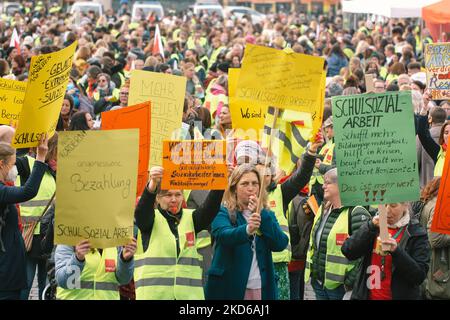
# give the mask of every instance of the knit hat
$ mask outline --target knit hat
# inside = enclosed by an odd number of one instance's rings
[[[343,87],[338,83],[336,82],[331,82],[328,86],[326,92],[326,97],[329,98],[334,96],[338,96],[342,95],[343,91]]]
[[[236,146],[235,150],[235,154],[237,162],[239,163],[239,159],[244,157],[248,157],[250,162],[256,162],[260,156],[264,154],[264,152],[259,144],[254,141],[250,140],[244,140],[240,142]]]
[[[331,115],[330,117],[326,119],[326,120],[323,124],[323,128],[326,128],[330,126],[333,126],[333,118]]]

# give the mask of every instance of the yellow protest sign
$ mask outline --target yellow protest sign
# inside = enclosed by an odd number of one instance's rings
[[[18,121],[20,112],[22,108],[25,92],[27,86],[26,82],[17,81],[6,79],[0,78],[0,124],[4,124],[9,125]]]
[[[149,168],[162,165],[162,158],[163,140],[170,140],[174,132],[182,127],[182,117],[186,87],[186,78],[167,74],[138,70],[131,71],[131,79],[129,95],[129,105],[134,105],[151,100],[151,134],[150,151]]]
[[[229,103],[233,129],[235,129],[234,136],[239,139],[244,139],[259,140],[261,132],[260,131],[264,129],[264,124],[267,111],[267,105],[255,102],[250,102],[236,97],[236,91],[240,73],[240,69],[236,68],[230,68],[228,71],[228,81]]]
[[[55,243],[70,245],[74,245],[83,239],[88,239],[94,248],[106,248],[127,244],[133,236],[133,221],[137,180],[139,145],[139,129],[128,129],[124,130],[76,131],[60,132],[58,142],[58,153],[57,198],[55,216]]]
[[[24,148],[37,146],[40,139],[43,134],[48,133],[50,137],[54,134],[66,89],[72,66],[72,60],[77,43],[75,42],[69,46],[59,51],[32,57],[31,62],[27,88],[24,99],[22,111],[20,115],[19,122],[12,144],[15,148]]]
[[[236,97],[250,101],[257,101],[266,105],[284,109],[291,109],[314,114],[319,106],[319,91],[323,89],[320,85],[323,74],[324,58],[317,57],[291,52],[287,52],[266,47],[247,44],[245,51],[237,88]]]
[[[177,189],[202,190],[217,190],[226,189],[228,184],[227,173],[225,140],[204,140],[200,141],[190,140],[184,140],[182,141],[164,141],[163,148],[163,162],[164,172],[161,185],[162,190]]]

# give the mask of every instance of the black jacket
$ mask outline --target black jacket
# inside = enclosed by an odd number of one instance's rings
[[[421,298],[420,287],[426,277],[428,271],[430,259],[430,248],[426,231],[420,225],[416,219],[412,219],[408,225],[406,230],[397,248],[392,254],[392,262],[393,266],[391,288],[393,300],[416,300]],[[379,233],[379,229],[370,221],[364,224],[349,238],[345,242],[342,247],[342,253],[350,260],[355,260],[363,256],[362,265],[354,286],[351,300],[367,300],[369,296],[369,291],[367,285],[367,281],[369,274],[367,271],[371,263],[372,254],[375,241]]]
[[[47,165],[39,161],[36,161],[30,176],[26,183],[20,187],[6,186],[0,182],[0,223],[2,226],[0,235],[5,251],[0,250],[0,291],[9,291],[18,290],[26,288],[26,264],[25,249],[23,239],[18,227],[18,213],[15,204],[27,201],[34,198],[37,194],[39,189],[40,183],[47,167]]]
[[[146,250],[149,244],[154,222],[155,215],[156,213],[154,208],[156,197],[156,193],[151,193],[145,188],[141,197],[135,210],[135,222],[142,235],[143,249]],[[207,229],[219,211],[224,191],[225,190],[211,190],[208,195],[204,203],[197,209],[193,213],[193,220],[195,233],[202,231]],[[178,222],[181,218],[183,213],[182,209],[178,214],[173,215],[157,206],[159,213],[166,219],[171,231],[177,240],[177,255],[180,251],[178,239]]]

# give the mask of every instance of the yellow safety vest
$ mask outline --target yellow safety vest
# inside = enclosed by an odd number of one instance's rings
[[[336,288],[343,284],[347,273],[351,271],[354,267],[341,252],[342,242],[341,235],[348,235],[348,219],[349,209],[347,208],[342,211],[332,228],[327,239],[327,251],[325,267],[325,277],[324,285],[327,289],[331,290]],[[313,261],[312,262],[315,249],[315,235],[314,231],[317,222],[321,220],[323,206],[320,206],[318,213],[315,217],[310,238],[309,249],[307,255],[305,274],[305,283],[309,280],[311,272],[311,268],[314,268]],[[340,244],[337,244],[339,238]]]
[[[46,171],[43,177],[39,188],[38,193],[34,198],[26,202],[20,203],[20,211],[21,219],[23,223],[27,223],[37,221],[43,213],[43,212],[56,190],[56,184],[55,179],[50,173]],[[29,166],[31,171],[34,165],[35,159],[29,156],[26,156]],[[36,226],[34,230],[34,234],[40,234],[40,221]],[[16,186],[20,186],[20,176],[18,176],[15,183]]]
[[[187,41],[187,43],[186,44],[188,49],[191,49],[196,50],[197,47],[196,46],[193,38],[191,35]],[[208,43],[206,38],[202,37],[201,37],[199,41],[201,46],[204,47],[206,47],[207,43]]]
[[[197,249],[199,249],[207,247],[211,245],[211,237],[210,233],[206,230],[203,230],[199,232],[196,237],[196,245]],[[191,191],[192,190],[183,190],[184,200],[185,198],[186,204],[191,192]],[[190,209],[194,209],[192,208],[187,208]]]
[[[276,189],[268,195],[268,200],[270,208],[275,214],[275,216],[284,234],[285,233],[290,240],[290,236],[287,218],[285,216],[283,210],[283,200],[281,186],[282,185],[278,184]],[[291,245],[289,240],[288,246],[283,251],[279,252],[272,252],[272,258],[274,263],[284,262],[288,263],[291,259]]]
[[[204,293],[202,285],[202,269],[200,265],[201,257],[198,253],[195,243],[196,238],[192,214],[192,210],[183,209],[183,214],[178,226],[180,253],[177,258],[176,240],[165,218],[161,215],[159,211],[155,210],[155,217],[150,242],[146,251],[143,250],[142,235],[138,231],[138,242],[137,251],[135,255],[135,265],[134,276],[137,300],[204,300]]]
[[[112,98],[110,101],[111,102],[115,102],[119,100],[120,89],[114,88],[111,94]],[[93,95],[93,99],[96,101],[100,100],[100,92],[97,90],[96,90]]]
[[[79,285],[79,289],[66,289],[61,287],[57,287],[57,291],[56,298],[62,300],[120,300],[119,289],[119,285],[115,273],[117,266],[118,251],[117,248],[107,248],[103,250],[102,255],[96,249],[88,253],[85,257],[85,265],[81,273]]]
[[[225,46],[221,46],[218,48],[213,50],[213,52],[211,54],[209,61],[209,67],[213,65],[216,61],[218,56],[222,51],[223,50],[227,49],[226,48]]]
[[[446,153],[441,146],[437,159],[437,160],[434,171],[434,175],[435,177],[442,176],[444,165],[445,161]]]

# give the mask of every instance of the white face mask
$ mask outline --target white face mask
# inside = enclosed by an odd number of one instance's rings
[[[17,178],[18,175],[18,171],[16,165],[14,165],[10,171],[8,173],[6,177],[6,181],[9,182],[15,182]]]

